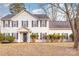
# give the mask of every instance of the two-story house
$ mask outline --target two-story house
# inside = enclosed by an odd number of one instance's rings
[[[24,11],[19,12],[21,13],[15,14],[10,14],[5,16],[1,18],[1,33],[3,33],[6,37],[6,35],[15,36],[16,39],[14,40],[17,42],[31,42],[30,34],[33,33],[37,33],[39,35],[38,40],[39,41],[43,41],[44,40],[43,36],[49,34],[57,33],[62,34],[68,35],[72,33],[71,29],[70,28],[69,23],[66,21],[52,21],[49,19],[50,18],[45,15],[39,14],[31,14],[30,12],[26,11],[22,10]]]

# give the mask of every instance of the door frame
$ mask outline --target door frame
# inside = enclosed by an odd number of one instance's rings
[[[23,42],[27,42],[27,34],[29,33],[25,32],[23,34]]]

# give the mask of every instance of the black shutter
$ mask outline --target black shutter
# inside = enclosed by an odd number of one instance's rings
[[[13,26],[13,20],[12,22],[12,28]]]
[[[17,28],[18,26],[18,20],[17,22]]]
[[[27,28],[28,26],[28,20],[27,22]]]
[[[3,27],[5,27],[5,21],[3,21]]]
[[[23,20],[22,22],[22,28],[23,26]]]
[[[33,20],[32,22],[32,28],[33,26]]]

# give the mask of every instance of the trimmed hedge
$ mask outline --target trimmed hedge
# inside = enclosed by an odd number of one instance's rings
[[[37,34],[31,34],[30,36],[32,40],[32,42],[35,42],[35,39],[37,39],[39,35]]]
[[[5,36],[4,35],[0,33],[0,41],[1,41],[5,40]]]
[[[15,37],[11,36],[4,36],[4,35],[0,33],[0,42],[2,42],[6,41],[13,42],[15,39]]]
[[[11,36],[7,36],[4,38],[10,42],[13,42],[15,39],[15,37]]]

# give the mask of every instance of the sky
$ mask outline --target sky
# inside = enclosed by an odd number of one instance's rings
[[[38,3],[27,3],[29,4],[25,4],[26,11],[27,10],[31,12],[36,14],[40,11],[40,13],[44,13],[42,12],[41,11],[42,11],[39,6]],[[1,4],[0,2],[0,17],[4,16],[8,14],[10,14],[8,6],[11,4],[5,3],[7,4],[3,3]]]
[[[26,10],[32,13],[33,14],[45,14],[44,10],[39,7],[39,3],[29,3],[25,4],[25,6]],[[0,18],[6,16],[8,14],[10,14],[9,9],[9,5],[11,4],[5,3],[7,4],[3,3],[1,4],[0,2]],[[56,13],[58,14],[57,19],[57,20],[61,20],[63,19],[61,18],[65,19],[62,14],[62,18],[61,15],[60,13]],[[46,8],[48,8],[46,4],[45,7]],[[49,13],[50,16],[53,14]],[[50,10],[49,11],[50,13]]]

